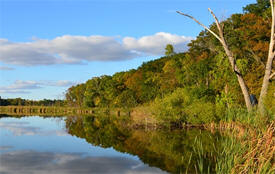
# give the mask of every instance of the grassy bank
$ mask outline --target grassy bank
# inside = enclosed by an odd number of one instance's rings
[[[224,174],[227,173],[250,174],[254,173],[261,174],[271,174],[275,172],[275,141],[274,136],[275,132],[274,121],[268,127],[261,131],[257,130],[255,134],[251,134],[251,131],[245,129],[245,133],[241,135],[237,132],[233,131],[232,135],[221,144],[222,147],[220,149],[217,153],[217,158],[215,158],[216,163],[214,167],[216,173]],[[196,145],[196,151],[201,154],[200,158],[197,163],[197,173],[209,173],[208,170],[211,166],[205,165],[202,144],[200,146]],[[202,142],[196,142],[199,144]]]

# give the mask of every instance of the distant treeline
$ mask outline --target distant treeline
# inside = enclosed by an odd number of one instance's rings
[[[0,96],[0,106],[32,106],[66,106],[65,101],[63,100],[52,100],[46,99],[35,101],[37,100],[29,100],[20,98],[8,99],[2,99]]]

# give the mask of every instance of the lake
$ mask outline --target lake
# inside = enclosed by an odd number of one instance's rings
[[[211,171],[214,166],[217,153],[223,138],[217,133],[212,133],[208,131],[196,129],[186,130],[168,130],[164,129],[158,130],[136,129],[130,129],[124,126],[121,120],[113,120],[106,117],[85,116],[49,117],[30,116],[26,117],[10,117],[6,116],[0,118],[0,174],[47,174],[51,173],[58,174],[77,174],[96,173],[127,174],[140,173],[144,174],[165,173],[185,173],[185,171],[192,173],[199,171],[199,167],[201,163],[209,167],[206,169]]]

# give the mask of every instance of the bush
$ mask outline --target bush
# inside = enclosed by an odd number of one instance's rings
[[[169,95],[167,95],[163,98],[158,98],[153,102],[152,106],[153,110],[153,114],[157,117],[157,119],[164,121],[186,121],[186,119],[184,117],[184,107],[192,102],[192,98],[188,95],[188,91],[185,89],[179,88]]]
[[[197,99],[190,91],[190,89],[184,88],[178,88],[172,93],[161,99],[160,98],[156,99],[152,105],[153,110],[153,114],[158,118],[156,119],[167,122],[182,122],[189,123],[193,124],[208,123],[212,122],[216,120],[215,111],[215,106],[213,103],[204,101],[203,99]]]
[[[191,104],[188,106],[184,108],[184,112],[186,115],[186,119],[187,123],[195,124],[210,123],[214,121],[216,121],[215,109],[215,105],[213,103],[201,101],[202,100],[199,100],[195,101]]]

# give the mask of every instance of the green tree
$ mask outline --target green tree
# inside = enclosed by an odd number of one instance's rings
[[[253,13],[259,15],[263,14],[263,12],[270,8],[270,1],[268,0],[257,0],[257,3],[248,5],[245,7],[243,9],[245,13]]]
[[[167,44],[165,50],[165,54],[166,56],[170,56],[175,54],[173,45],[169,44]]]

